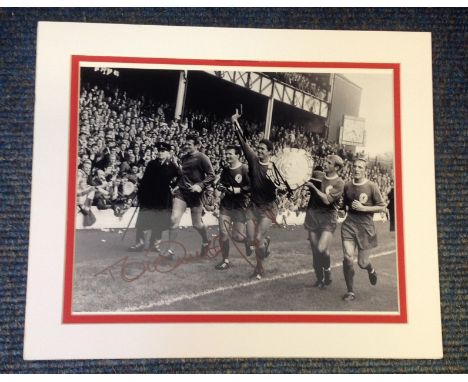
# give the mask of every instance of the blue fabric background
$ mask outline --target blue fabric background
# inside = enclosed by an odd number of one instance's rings
[[[1,192],[0,211],[0,373],[152,373],[221,372],[262,373],[266,372],[301,373],[317,372],[412,373],[467,372],[467,323],[466,319],[467,273],[466,248],[468,241],[465,227],[467,214],[466,199],[466,173],[467,153],[465,149],[467,133],[464,126],[466,118],[466,38],[467,10],[462,8],[456,9],[287,9],[138,9],[0,9],[0,188]],[[439,254],[443,322],[444,360],[394,360],[284,359],[144,360],[70,361],[26,362],[22,360],[31,186],[36,38],[37,21],[61,21],[268,28],[376,30],[431,31],[433,39],[433,63],[436,172]]]

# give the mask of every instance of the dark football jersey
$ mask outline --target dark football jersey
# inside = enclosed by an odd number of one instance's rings
[[[246,164],[241,164],[235,168],[224,167],[222,173],[221,172],[220,182],[224,187],[228,189],[225,193],[223,198],[220,205],[230,208],[234,208],[236,206],[240,207],[244,207],[248,199],[248,193],[245,189],[249,186],[250,182],[249,181],[248,168]],[[229,190],[233,187],[242,189],[240,193],[235,194]]]
[[[320,173],[314,173],[314,178],[310,180],[312,181],[321,192],[325,193],[330,203],[329,205],[325,204],[320,198],[314,190],[310,190],[310,197],[308,205],[308,208],[313,209],[326,209],[324,210],[332,209],[337,210],[339,206],[340,201],[343,195],[344,185],[344,181],[337,175],[334,177],[329,178],[322,172]]]
[[[364,182],[357,184],[352,181],[345,184],[344,189],[344,203],[348,208],[348,216],[355,220],[360,220],[365,221],[372,220],[374,213],[372,212],[367,212],[357,211],[352,208],[352,202],[356,200],[360,201],[365,206],[386,206],[377,185],[373,182],[366,179]]]
[[[236,130],[238,138],[248,163],[250,183],[252,201],[257,205],[266,205],[276,200],[276,191],[277,185],[275,185],[275,173],[272,163],[262,163],[250,146],[249,146],[240,132]]]
[[[182,191],[189,190],[192,185],[197,184],[204,188],[210,184],[215,178],[211,162],[207,156],[200,152],[194,152],[196,153],[184,155],[181,160],[182,175],[178,181],[178,185]]]

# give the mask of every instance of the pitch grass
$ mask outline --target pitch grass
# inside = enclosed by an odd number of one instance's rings
[[[230,253],[231,269],[219,272],[213,268],[222,259],[216,244],[217,228],[208,229],[215,242],[209,258],[201,261],[195,255],[200,249],[200,239],[193,229],[180,229],[178,239],[183,246],[176,247],[176,258],[171,260],[150,252],[134,253],[126,252],[134,239],[134,231],[129,231],[124,241],[118,230],[105,231],[97,230],[77,231],[73,289],[73,311],[78,312],[224,311],[398,311],[395,242],[395,234],[390,232],[388,223],[376,222],[380,245],[372,253],[377,256],[372,261],[379,275],[378,286],[370,286],[366,272],[356,267],[355,288],[358,297],[352,304],[341,301],[341,295],[346,291],[341,267],[342,257],[340,226],[336,230],[331,247],[333,283],[323,291],[309,286],[316,280],[312,268],[312,256],[306,232],[302,226],[274,227],[270,230],[271,242],[271,256],[265,261],[266,275],[260,282],[249,278],[253,268],[232,244]],[[247,259],[252,263],[256,262],[253,257]]]

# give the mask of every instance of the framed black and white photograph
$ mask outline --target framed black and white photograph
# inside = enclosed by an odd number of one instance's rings
[[[420,210],[421,198],[433,198],[433,189],[420,190],[421,180],[434,184],[433,167],[418,168],[414,156],[432,158],[430,34],[414,33],[296,31],[42,23],[39,28],[36,123],[27,323],[25,357],[110,358],[250,356],[375,357],[434,357],[441,351],[436,247],[433,203]],[[375,349],[351,347],[354,339],[377,335],[384,341]],[[45,351],[36,344],[47,333],[57,340]],[[430,293],[423,300],[417,290],[431,275]],[[331,337],[324,347],[310,348],[306,343]],[[118,44],[107,43],[102,36],[111,32]],[[79,36],[72,43],[65,42],[66,35]],[[47,163],[54,163],[55,173],[47,172]],[[250,39],[250,46],[234,43]],[[172,44],[150,44],[169,39]],[[410,339],[425,337],[425,344]],[[53,291],[45,301],[44,291]]]
[[[398,75],[396,66],[340,72],[304,64],[303,72],[258,71],[243,65],[232,71],[206,65],[206,70],[189,70],[190,66],[162,69],[152,64],[127,67],[117,62],[106,62],[91,66],[92,57],[86,57],[87,64],[79,65],[79,89],[78,130],[71,138],[78,136],[75,240],[71,294],[72,314],[134,312],[273,312],[269,319],[284,317],[284,312],[311,312],[302,319],[315,321],[314,312],[327,313],[329,321],[335,312],[352,312],[348,319],[368,321],[376,319],[372,312],[388,314],[388,320],[404,319],[404,253],[396,248],[394,185],[399,169],[395,167],[394,142],[399,143],[399,125],[395,126],[395,96],[393,91]],[[361,258],[355,269],[363,268],[347,288],[343,267],[344,251],[341,224],[349,216],[357,218],[358,235],[366,235],[360,224],[372,231],[369,238],[356,237],[355,252],[345,253],[351,261]],[[369,213],[355,210],[344,192],[345,186],[348,193],[359,192],[370,200],[363,205],[379,208]],[[365,165],[365,176],[357,182],[377,187],[368,190],[355,185],[354,160]],[[270,163],[265,182],[252,185],[262,174],[249,162],[257,158],[260,163]],[[272,146],[267,158],[257,151],[265,143]],[[368,275],[378,277],[378,283],[372,284]],[[201,190],[191,191],[193,184],[201,184]],[[360,243],[375,237],[376,243]],[[258,216],[264,204],[268,210]],[[359,319],[355,312],[365,313]]]

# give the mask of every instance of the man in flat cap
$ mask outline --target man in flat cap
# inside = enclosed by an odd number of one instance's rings
[[[159,245],[163,231],[170,228],[172,204],[172,195],[171,188],[177,181],[180,175],[179,167],[171,160],[170,145],[163,142],[156,144],[158,151],[158,159],[148,162],[146,169],[138,189],[138,197],[140,209],[136,224],[136,244],[128,249],[131,251],[143,251],[145,248],[145,241],[144,234],[146,230],[151,230],[149,250],[154,251],[159,251]]]

